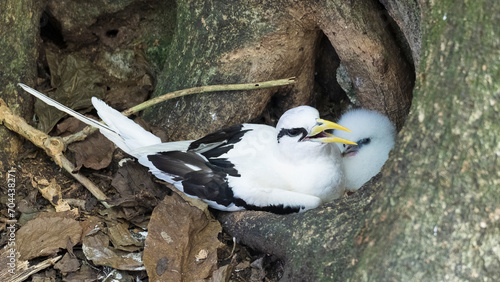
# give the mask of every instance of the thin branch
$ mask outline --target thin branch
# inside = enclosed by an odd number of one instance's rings
[[[221,91],[230,91],[253,90],[283,86],[290,85],[295,83],[295,76],[290,78],[277,80],[253,83],[238,84],[216,85],[203,86],[180,90],[168,93],[158,97],[151,99],[133,107],[122,112],[125,116],[129,116],[161,102],[171,99],[189,95],[193,94],[197,94]]]
[[[107,196],[91,181],[86,177],[79,173],[74,173],[75,169],[74,165],[65,157],[61,158],[61,160],[63,165],[62,167],[68,172],[85,187],[86,187],[88,191],[102,203],[104,207],[108,208],[113,207],[110,205],[106,202],[107,198]]]
[[[295,77],[291,77],[291,78],[267,81],[262,82],[239,84],[214,85],[195,87],[171,92],[144,102],[122,112],[123,115],[128,116],[134,114],[154,105],[171,99],[194,94],[198,94],[222,91],[232,91],[253,90],[277,87],[295,84],[296,82]],[[84,140],[89,135],[96,131],[98,129],[87,125],[82,131],[81,131],[63,138],[63,141],[66,146],[73,142]]]
[[[54,161],[54,162],[67,171],[93,194],[107,209],[111,206],[106,203],[107,197],[103,192],[86,177],[78,173],[74,173],[75,169],[73,165],[64,155],[65,145],[60,137],[52,137],[43,132],[36,129],[31,126],[22,118],[12,113],[4,101],[0,97],[0,123],[4,124],[8,129],[17,133],[33,143],[36,146],[43,149]]]
[[[72,143],[85,140],[87,136],[88,136],[97,130],[97,127],[87,126],[85,128],[78,132],[67,136],[63,137],[62,138],[63,143],[67,146]]]

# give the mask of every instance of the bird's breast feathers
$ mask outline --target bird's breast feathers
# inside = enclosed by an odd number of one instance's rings
[[[319,156],[315,158],[308,158],[301,161],[291,160],[282,154],[276,138],[276,129],[268,126],[267,125],[245,125],[244,129],[250,129],[238,143],[234,144],[234,148],[219,157],[229,160],[237,171],[241,172],[239,177],[228,176],[228,181],[236,196],[242,196],[256,187],[262,187],[268,189],[284,190],[313,195],[325,199],[331,199],[341,196],[337,190],[342,190],[341,164],[329,155]],[[332,144],[324,144],[335,149]],[[339,189],[331,189],[335,186]]]

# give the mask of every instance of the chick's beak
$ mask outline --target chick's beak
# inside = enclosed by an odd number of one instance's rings
[[[347,145],[343,151],[341,153],[342,157],[348,157],[356,155],[358,152],[360,147],[358,146],[360,145]]]
[[[316,119],[317,124],[313,127],[311,131],[307,137],[308,140],[320,142],[325,143],[331,143],[333,142],[354,145],[358,144],[347,139],[339,137],[329,133],[325,132],[325,130],[333,129],[337,129],[349,132],[352,131],[347,128],[330,121],[322,119]]]

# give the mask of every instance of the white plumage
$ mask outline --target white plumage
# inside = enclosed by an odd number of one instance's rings
[[[394,126],[387,117],[377,112],[364,109],[356,109],[348,112],[343,115],[338,122],[341,125],[347,127],[353,131],[351,133],[335,130],[334,134],[344,138],[348,138],[355,141],[358,145],[353,145],[337,144],[341,151],[344,169],[346,189],[351,191],[359,189],[365,183],[378,173],[388,158],[390,152],[394,145],[395,131]]]
[[[189,196],[202,199],[215,209],[230,211],[245,209],[264,210],[280,213],[298,212],[317,207],[323,202],[340,197],[344,191],[343,176],[340,151],[332,142],[339,143],[356,144],[348,140],[325,132],[330,129],[347,130],[349,129],[319,118],[318,110],[307,106],[302,106],[286,111],[280,119],[276,128],[270,126],[255,124],[241,124],[215,132],[195,141],[185,141],[161,143],[160,139],[96,98],[92,98],[92,102],[101,118],[107,125],[102,124],[77,113],[27,86],[19,84],[28,92],[88,124],[98,127],[102,133],[124,151],[135,157],[157,177],[172,184]]]

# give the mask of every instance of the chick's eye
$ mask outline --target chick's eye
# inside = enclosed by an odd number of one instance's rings
[[[369,138],[366,138],[362,139],[357,142],[359,146],[360,145],[365,145],[370,143],[371,141],[371,139]]]

